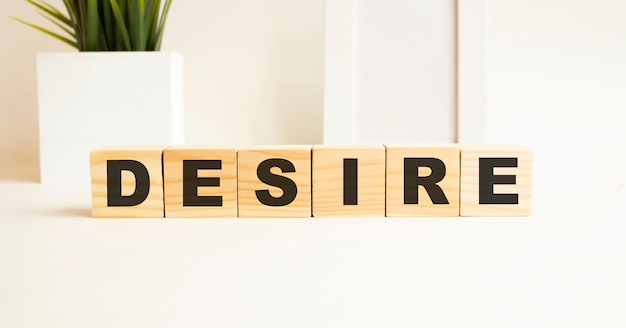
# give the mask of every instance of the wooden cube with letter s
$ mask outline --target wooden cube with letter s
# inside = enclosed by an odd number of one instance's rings
[[[238,169],[238,211],[239,217],[311,217],[311,152],[312,146],[293,146],[256,147],[239,150],[237,155]]]

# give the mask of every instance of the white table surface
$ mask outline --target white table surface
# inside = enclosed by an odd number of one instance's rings
[[[600,203],[555,206],[539,199],[530,218],[466,218],[234,219],[91,219],[89,187],[54,187],[37,184],[27,172],[0,174],[0,327],[442,327],[625,327],[626,323],[626,194],[622,188],[614,191]]]

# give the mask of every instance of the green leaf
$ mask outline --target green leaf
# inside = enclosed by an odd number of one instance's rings
[[[98,0],[87,0],[87,11],[85,35],[86,41],[86,51],[96,51],[98,50],[100,26],[99,19],[97,3]]]
[[[167,17],[171,4],[171,0],[62,0],[68,13],[64,13],[46,0],[24,0],[29,4],[36,8],[42,16],[60,29],[63,33],[75,38],[75,40],[34,24],[22,22],[75,47],[82,51],[155,51],[160,49]]]
[[[83,49],[81,39],[82,31],[81,27],[78,22],[79,21],[78,17],[78,13],[76,4],[74,0],[63,0],[64,3],[68,11],[69,17],[72,23],[72,28],[74,29],[74,33],[76,40],[78,44],[78,48],[79,50]]]
[[[101,9],[102,21],[103,27],[104,37],[106,41],[107,49],[111,50],[115,50],[116,46],[113,19],[110,3],[106,2],[100,2]]]
[[[129,38],[128,30],[124,21],[124,16],[116,0],[110,0],[111,8],[119,28],[119,32],[124,41],[125,49],[126,50],[130,51],[131,49],[130,36]]]
[[[57,21],[54,20],[54,19],[44,15],[45,14],[39,13],[40,14],[46,19],[57,26],[65,32],[71,36],[75,38],[75,36],[74,32],[64,26]]]
[[[160,6],[160,0],[146,0],[146,8],[150,9],[146,11],[146,20],[147,22],[146,27],[147,49],[154,49],[154,45],[156,44],[156,29],[158,22],[158,17]]]
[[[166,0],[164,6],[161,16],[158,28],[157,29],[157,41],[155,45],[154,50],[156,51],[160,50],[165,24],[170,7],[171,3],[171,0]]]
[[[134,50],[141,51],[146,51],[146,30],[144,25],[145,23],[145,0],[137,0],[136,2],[137,6],[136,11],[136,19],[135,23],[137,26],[137,41],[136,46]]]
[[[32,0],[26,0],[26,1],[39,9],[54,18],[65,24],[70,27],[73,27],[72,24],[71,20],[57,9],[48,3],[42,1],[41,4]]]
[[[80,51],[85,51],[88,49],[87,40],[86,13],[86,0],[74,0],[77,12],[77,22],[79,34],[76,35],[78,36],[77,40],[80,46]]]
[[[73,25],[75,25],[77,20],[77,14],[76,7],[75,3],[71,0],[63,0],[65,6],[68,11],[69,17]]]
[[[16,18],[12,17],[14,20],[38,30],[59,40],[73,47],[78,49],[78,45],[76,42],[69,39],[58,34],[41,27]]]
[[[137,2],[139,0],[135,0],[132,2],[127,2],[128,6],[128,10],[129,16],[128,21],[128,25],[130,32],[132,50],[136,50],[137,46],[138,46],[140,29],[138,22],[138,15],[139,17]]]

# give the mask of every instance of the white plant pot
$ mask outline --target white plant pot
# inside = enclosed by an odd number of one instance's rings
[[[40,147],[40,170],[42,184],[90,184],[89,150],[103,146],[122,145],[173,145],[184,143],[183,72],[183,55],[163,52],[83,52],[79,53],[47,53],[37,55]]]

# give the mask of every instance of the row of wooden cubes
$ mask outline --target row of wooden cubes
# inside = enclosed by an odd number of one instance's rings
[[[511,145],[451,145],[382,146],[277,146],[240,149],[192,146],[155,147],[107,147],[91,151],[92,199],[92,217],[166,217],[170,218],[187,217],[205,218],[214,217],[309,217],[378,216],[528,216],[531,210],[532,152],[526,147]],[[134,167],[143,168],[143,175],[139,177]]]

